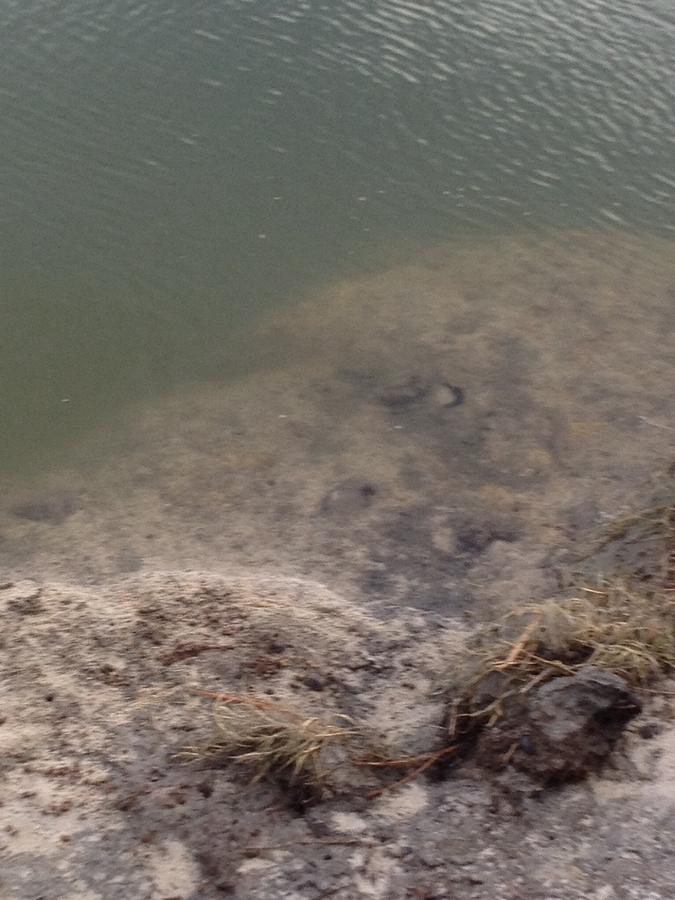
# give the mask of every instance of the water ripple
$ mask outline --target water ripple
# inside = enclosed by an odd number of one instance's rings
[[[130,0],[0,0],[0,111],[3,133],[0,179],[1,293],[33,297],[32,279],[43,272],[64,311],[78,292],[89,299],[73,306],[73,320],[92,309],[78,340],[85,344],[111,296],[133,312],[133,325],[119,325],[120,354],[131,340],[162,367],[182,353],[185,332],[198,334],[196,355],[253,307],[337,270],[345,261],[402,234],[424,242],[468,230],[501,231],[542,226],[675,230],[675,13],[670,0],[289,0],[280,5],[257,0],[195,0],[189,3]]]

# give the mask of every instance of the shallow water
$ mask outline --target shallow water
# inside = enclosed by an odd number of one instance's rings
[[[258,341],[254,325],[272,310],[331,295],[324,286],[396,266],[433,244],[480,245],[485,237],[583,227],[666,235],[673,233],[675,20],[669,0],[484,0],[479,2],[343,0],[321,3],[236,0],[183,4],[165,0],[68,0],[56,7],[45,0],[0,0],[0,109],[3,151],[0,160],[0,414],[2,421],[1,471],[21,474],[75,463],[87,430],[112,421],[125,406],[210,379],[224,382],[257,369],[272,353],[278,362],[294,360],[304,341]],[[547,244],[542,240],[536,266],[547,266]],[[519,382],[516,364],[501,375]],[[635,306],[645,302],[636,284]]]
[[[673,491],[675,259],[669,238],[638,239],[586,231],[453,242],[416,255],[413,261],[369,275],[344,277],[300,303],[261,317],[248,343],[260,356],[258,367],[226,385],[194,385],[161,400],[140,400],[113,424],[101,427],[69,452],[69,464],[24,482],[0,481],[0,549],[5,579],[25,577],[94,583],[141,572],[193,570],[313,578],[355,601],[383,609],[404,604],[451,613],[472,609],[487,613],[556,592],[611,519],[651,504],[655,491]]]

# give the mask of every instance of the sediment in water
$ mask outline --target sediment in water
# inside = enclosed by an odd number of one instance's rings
[[[97,432],[73,457],[72,466],[23,483],[5,483],[0,504],[3,599],[11,616],[3,756],[13,788],[5,807],[18,827],[5,847],[15,862],[9,896],[23,897],[25,861],[45,897],[68,896],[75,874],[95,896],[181,896],[317,896],[328,887],[344,897],[405,897],[420,876],[432,896],[444,896],[433,872],[440,866],[467,897],[491,897],[504,876],[481,857],[487,827],[503,872],[532,892],[563,878],[546,896],[576,898],[600,889],[602,847],[630,845],[620,832],[627,804],[635,817],[646,816],[650,792],[623,783],[618,805],[573,793],[532,813],[527,789],[512,802],[525,805],[528,827],[490,818],[494,788],[480,782],[407,785],[397,799],[381,798],[374,810],[346,805],[297,819],[277,811],[279,796],[266,786],[244,794],[240,779],[182,769],[171,757],[195,737],[195,706],[174,702],[170,691],[193,686],[261,691],[279,684],[313,713],[342,712],[363,717],[409,754],[426,752],[437,737],[443,710],[429,698],[432,682],[457,651],[468,626],[556,593],[572,578],[602,522],[641,507],[672,458],[673,253],[668,243],[613,236],[570,234],[436,249],[411,266],[337,284],[263,324],[250,342],[261,366],[237,383],[196,387],[130,413],[123,429]],[[578,853],[565,852],[531,869],[518,844],[535,847],[541,829],[549,828]],[[663,847],[646,827],[639,852],[658,865]],[[319,876],[310,859],[327,836],[337,841]],[[611,884],[644,885],[630,866],[607,877]],[[584,844],[576,833],[581,807],[596,833]],[[448,851],[448,818],[467,827],[463,844],[454,828]],[[669,870],[665,866],[653,893],[666,898]],[[39,848],[27,836],[40,822],[44,841]],[[308,670],[286,663],[289,656],[310,661]],[[114,894],[121,859],[127,881]]]

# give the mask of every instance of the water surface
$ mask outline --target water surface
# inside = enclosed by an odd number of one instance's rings
[[[27,471],[31,459],[47,466],[59,448],[67,456],[85,431],[139,397],[151,398],[200,379],[228,379],[259,364],[256,345],[244,339],[261,314],[317,291],[325,283],[394,265],[433,243],[573,227],[673,234],[675,107],[675,15],[669,0],[333,0],[329,2],[230,0],[178,3],[171,0],[0,0],[0,254],[0,405],[3,470]]]

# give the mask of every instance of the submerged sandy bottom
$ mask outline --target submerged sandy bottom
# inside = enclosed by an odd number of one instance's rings
[[[551,590],[552,562],[561,570],[575,544],[605,520],[631,507],[671,461],[675,432],[675,251],[671,242],[579,233],[436,248],[410,265],[334,285],[264,322],[249,340],[253,372],[235,383],[197,387],[129,413],[126,422],[97,434],[74,454],[72,467],[20,483],[5,484],[0,495],[0,557],[6,575],[94,583],[139,570],[207,568],[224,574],[247,569],[316,578],[360,601],[405,604],[454,612]]]
[[[471,776],[442,783],[417,781],[372,803],[354,795],[297,816],[271,787],[245,790],[237,773],[185,767],[174,758],[185,745],[209,737],[209,709],[186,688],[255,692],[290,700],[311,715],[354,715],[402,752],[422,753],[437,741],[441,709],[429,692],[463,641],[468,619],[488,618],[521,602],[558,593],[604,522],[645,502],[667,480],[675,432],[675,255],[671,244],[599,235],[569,234],[435,249],[408,266],[335,285],[262,323],[250,340],[251,373],[228,385],[199,386],[129,413],[124,424],[93,435],[69,466],[23,483],[5,483],[0,494],[0,608],[7,624],[2,655],[0,740],[6,832],[0,833],[0,894],[14,899],[212,898],[452,898],[669,899],[675,891],[669,823],[675,812],[667,730],[645,751],[635,737],[629,763],[607,780],[540,799]]]

